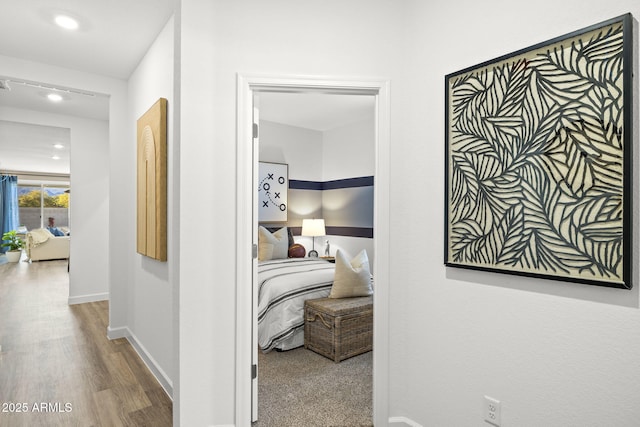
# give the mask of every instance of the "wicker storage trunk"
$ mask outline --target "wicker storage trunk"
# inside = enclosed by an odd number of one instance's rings
[[[305,301],[305,319],[304,340],[306,348],[331,359],[337,362],[372,350],[373,330],[373,296],[368,297],[346,298],[336,299],[324,298]]]

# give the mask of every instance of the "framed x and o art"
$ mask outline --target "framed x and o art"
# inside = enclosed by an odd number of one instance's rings
[[[265,162],[259,162],[258,207],[258,219],[260,223],[286,222],[288,217],[288,189],[289,185],[288,172],[288,165],[284,164]]]
[[[632,211],[632,16],[627,14],[446,76],[445,223],[445,265],[450,266],[627,289],[631,289]]]

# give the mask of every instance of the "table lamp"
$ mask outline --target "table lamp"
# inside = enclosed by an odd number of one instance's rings
[[[318,257],[318,253],[315,249],[315,236],[324,236],[326,235],[324,219],[303,219],[301,236],[305,236],[312,237],[312,249],[307,256],[312,257]]]

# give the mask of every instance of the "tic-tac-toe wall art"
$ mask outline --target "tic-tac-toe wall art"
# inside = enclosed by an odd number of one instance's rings
[[[632,163],[632,17],[628,14],[446,76],[446,113],[445,264],[450,266],[631,289]]]
[[[286,222],[288,217],[288,165],[284,164],[264,162],[259,162],[258,199],[258,210],[259,222]]]

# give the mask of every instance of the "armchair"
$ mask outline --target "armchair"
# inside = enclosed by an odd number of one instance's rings
[[[26,238],[26,246],[27,256],[29,260],[34,261],[60,259],[68,259],[70,251],[70,236],[55,236],[46,229],[35,229],[28,232]]]

